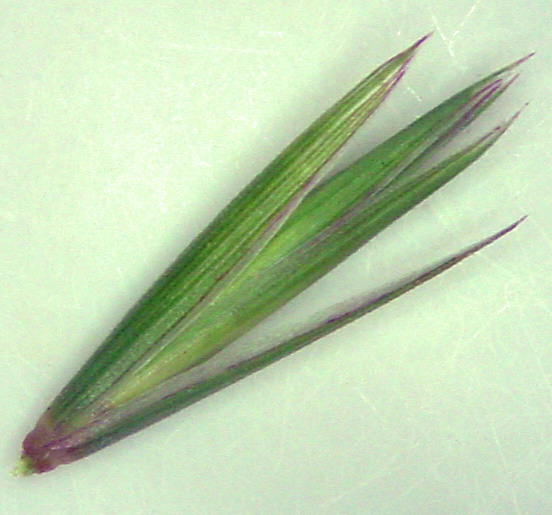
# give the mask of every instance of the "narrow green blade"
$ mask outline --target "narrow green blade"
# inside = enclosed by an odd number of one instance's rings
[[[422,174],[391,188],[387,188],[373,199],[361,200],[351,208],[335,217],[331,224],[297,247],[290,249],[287,233],[301,234],[293,225],[293,217],[234,281],[227,286],[222,294],[202,310],[201,314],[183,332],[173,335],[169,345],[112,387],[102,400],[104,408],[116,406],[128,401],[199,362],[194,355],[206,356],[208,348],[219,350],[268,316],[329,271],[395,220],[456,176],[489,149],[512,123],[516,116],[499,126],[476,142]],[[320,212],[308,210],[308,219],[313,224],[327,213],[324,205],[320,205]],[[284,241],[282,249],[280,238]]]
[[[268,293],[275,290],[266,286],[266,269],[284,259],[295,249],[306,245],[335,223],[341,224],[346,212],[354,210],[358,203],[388,187],[393,188],[408,181],[420,164],[475,119],[508,88],[512,81],[512,72],[525,58],[499,70],[450,98],[350,166],[315,187],[296,208],[275,236],[257,256],[252,257],[245,271],[226,284],[224,293],[212,301],[210,307],[197,313],[196,317],[186,317],[166,335],[167,345],[158,346],[142,356],[133,367],[131,378],[122,381],[109,395],[109,402],[121,402],[181,371],[198,363],[220,349],[290,298],[286,293],[279,300],[270,298],[268,302],[258,302],[262,297],[259,288],[254,285],[245,288],[260,296],[252,301],[253,306],[261,305],[270,308],[248,320],[244,315],[235,324],[233,312],[250,313],[251,309],[235,307],[242,305],[242,298],[252,298],[239,292],[239,284],[243,283],[242,275],[263,274],[265,278],[255,281]],[[278,274],[284,277],[289,272],[279,269]],[[306,288],[310,281],[296,283]],[[301,290],[290,288],[295,294]],[[300,266],[290,265],[299,270]]]
[[[447,260],[377,296],[362,299],[270,349],[228,363],[223,349],[348,257],[370,239],[460,173],[489,149],[512,123],[516,115],[481,138],[432,167],[426,167],[427,160],[494,102],[510,86],[515,63],[463,90],[342,171],[324,179],[322,167],[381,103],[403,74],[422,40],[381,66],[316,121],[280,155],[202,232],[135,306],[53,402],[24,441],[24,451],[19,472],[43,472],[88,455],[265,366],[424,283],[509,232],[519,224],[521,220]]]
[[[343,170],[329,178],[311,191],[290,218],[278,236],[279,248],[272,244],[275,254],[271,259],[278,260],[277,252],[284,254],[308,241],[349,210],[361,200],[376,194],[386,187],[394,187],[407,180],[420,171],[420,167],[442,147],[471,123],[509,87],[513,80],[512,73],[516,67],[528,58],[524,58],[475,83],[447,100],[371,151]]]
[[[221,213],[192,243],[126,316],[62,392],[50,407],[50,416],[57,421],[66,420],[80,410],[85,409],[122,376],[141,356],[157,347],[163,347],[172,328],[206,304],[271,237],[314,183],[322,167],[378,107],[400,79],[418,47],[427,38],[422,38],[408,49],[386,62],[361,82],[316,121],[287,148],[239,195]],[[205,348],[206,356],[197,357],[202,360],[213,352]]]
[[[403,280],[379,294],[365,296],[354,300],[336,310],[333,314],[291,337],[252,357],[231,365],[201,381],[190,383],[185,373],[172,379],[161,387],[151,390],[145,398],[136,400],[99,416],[94,424],[85,427],[59,439],[51,450],[51,459],[61,463],[69,463],[93,453],[160,420],[253,373],[297,351],[311,343],[352,322],[412,290],[444,272],[502,237],[516,228],[526,218],[524,217],[498,232],[422,272]],[[31,465],[27,459],[23,458],[19,465],[21,475],[27,474]]]

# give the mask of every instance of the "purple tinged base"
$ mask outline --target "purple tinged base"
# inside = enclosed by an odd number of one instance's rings
[[[56,445],[56,442],[63,438],[60,429],[56,428],[47,411],[39,420],[35,427],[27,436],[23,442],[22,462],[24,462],[26,471],[22,474],[43,473],[54,469],[60,465],[70,463],[78,459],[78,456],[69,449]]]

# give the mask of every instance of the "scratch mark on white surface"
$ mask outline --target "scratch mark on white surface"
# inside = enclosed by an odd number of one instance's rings
[[[510,475],[508,465],[503,451],[502,446],[495,428],[494,423],[491,423],[490,426],[493,438],[495,442],[502,465],[503,467],[504,473],[508,478]],[[512,501],[515,507],[517,513],[522,514],[517,497],[515,488],[510,488]]]
[[[417,101],[421,102],[422,99],[420,97],[416,92],[415,90],[410,87],[407,88],[407,89],[414,97]]]
[[[505,304],[505,305],[499,309],[498,308],[497,314],[498,314],[510,309],[511,307],[511,305],[509,303],[508,297],[507,299],[506,297]]]
[[[454,53],[453,48],[455,41],[454,41],[460,34],[466,24],[478,7],[482,0],[476,0],[462,20],[459,24],[456,30],[455,29],[450,38],[446,36],[439,23],[437,18],[434,13],[430,6],[429,10],[432,20],[439,35],[445,44],[449,53],[452,57],[456,57]]]
[[[371,476],[358,482],[350,488],[342,490],[340,493],[330,498],[325,502],[319,506],[319,512],[328,510],[334,506],[339,505],[343,499],[346,499],[355,493],[363,490],[367,486],[384,477],[388,477],[393,473],[393,469],[396,465],[401,455],[398,451],[392,456],[389,459],[380,470],[371,474]]]
[[[531,348],[536,365],[536,367],[541,377],[541,381],[544,386],[548,391],[546,406],[549,412],[551,411],[550,400],[552,397],[552,387],[548,373],[547,373],[542,361],[541,356],[536,353],[536,352],[532,345]]]
[[[324,9],[320,8],[320,14],[318,20],[319,27],[320,27],[323,31],[326,26],[326,20],[328,15],[328,11],[327,4]]]
[[[477,8],[481,1],[482,0],[476,0],[476,1],[472,6],[465,17],[459,25],[457,30],[455,30],[451,38],[451,40],[457,36],[458,36],[468,20],[470,18]]]
[[[452,50],[452,43],[446,36],[441,28],[437,19],[432,9],[430,7],[430,12],[432,20],[437,31],[442,40],[445,44],[448,50],[450,55],[455,58],[454,54]]]
[[[354,389],[358,395],[366,404],[371,409],[375,416],[377,416],[380,421],[384,423],[388,423],[389,422],[388,418],[384,416],[373,401],[365,395],[363,391],[359,388]]]
[[[26,111],[26,121],[28,121],[31,119],[32,111],[34,103],[34,99],[31,98],[27,106]]]
[[[190,144],[188,144],[188,148],[190,152],[192,160],[197,166],[204,167],[210,167],[211,163],[208,162],[201,158],[200,154],[194,146]]]

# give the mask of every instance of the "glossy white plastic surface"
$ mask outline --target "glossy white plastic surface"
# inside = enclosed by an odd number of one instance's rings
[[[549,0],[378,1],[346,0],[264,2],[247,0],[75,2],[46,0],[39,2],[4,2],[0,8],[0,429],[0,512],[12,514],[165,514],[552,513],[552,438],[552,120],[552,8]],[[192,237],[287,143],[369,71],[429,31],[434,31],[396,91],[335,162],[346,163],[461,88],[531,51],[537,52],[515,84],[466,135],[468,141],[530,102],[529,106],[504,137],[474,167],[399,222],[286,309],[302,318],[314,309],[381,285],[489,234],[525,214],[530,216],[514,233],[442,277],[334,335],[139,434],[82,461],[42,476],[20,479],[9,476],[23,437],[47,404],[123,314]]]

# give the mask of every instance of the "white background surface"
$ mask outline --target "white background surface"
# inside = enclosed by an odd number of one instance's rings
[[[552,7],[549,0],[365,1],[162,1],[77,2],[49,1],[0,3],[0,335],[0,513],[90,514],[155,513],[231,514],[454,513],[552,513],[552,353],[551,192]],[[470,133],[474,137],[530,100],[530,105],[502,140],[468,172],[398,223],[296,303],[293,310],[303,313],[309,303],[381,284],[487,234],[527,213],[531,216],[515,233],[428,285],[288,359],[92,457],[42,476],[20,479],[9,476],[22,439],[46,405],[137,297],[217,211],[302,129],[373,68],[431,30],[435,31],[388,102],[339,158],[345,163],[465,85],[535,49],[538,54],[524,66],[521,78]]]

